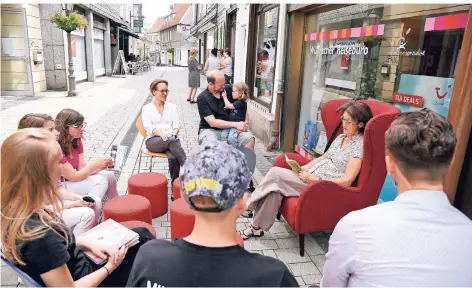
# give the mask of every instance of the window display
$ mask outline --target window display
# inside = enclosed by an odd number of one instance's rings
[[[276,54],[278,26],[278,13],[280,8],[276,7],[268,11],[257,13],[257,46],[256,51],[257,55],[255,68],[254,97],[259,99],[268,104],[271,103],[274,90],[275,57]]]

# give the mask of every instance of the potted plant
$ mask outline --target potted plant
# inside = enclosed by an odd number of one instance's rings
[[[87,27],[88,23],[85,17],[82,15],[76,12],[72,12],[65,15],[59,12],[51,16],[50,21],[55,24],[56,24],[57,27],[69,33],[78,29],[83,29]]]

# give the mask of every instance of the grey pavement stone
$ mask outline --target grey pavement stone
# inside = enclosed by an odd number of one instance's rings
[[[276,254],[275,254],[274,250],[263,250],[263,254],[266,256],[271,256],[269,257],[277,258]]]
[[[288,231],[285,225],[285,223],[281,222],[275,222],[271,228],[270,228],[269,232],[273,234],[282,233],[287,233]]]
[[[300,286],[304,286],[305,284],[302,277],[295,277],[295,278]]]
[[[296,238],[291,238],[279,239],[275,240],[279,248],[296,248],[300,247],[299,243],[299,239],[298,237]]]
[[[320,255],[324,255],[325,253],[325,252],[315,240],[309,235],[305,235],[305,250],[309,256]]]
[[[326,256],[324,255],[316,255],[314,256],[310,256],[315,265],[318,269],[321,275],[323,272],[323,268],[326,260]]]
[[[279,249],[274,251],[276,254],[278,259],[287,264],[297,263],[301,263],[309,261],[310,259],[308,255],[306,255],[303,257],[300,256],[298,248],[289,248],[287,249]]]
[[[302,278],[306,285],[310,285],[319,284],[322,279],[322,275],[320,274],[314,274],[312,275],[302,276]]]
[[[273,240],[262,240],[254,239],[250,239],[245,241],[245,248],[248,250],[261,250],[276,249],[278,248],[276,242]]]
[[[315,274],[319,274],[319,272],[314,263],[310,261],[311,262],[300,263],[288,264],[294,276],[305,276]]]

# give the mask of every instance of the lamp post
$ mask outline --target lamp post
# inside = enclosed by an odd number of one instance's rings
[[[69,81],[69,85],[68,96],[77,96],[76,88],[76,84],[74,72],[74,67],[72,55],[71,31],[65,31],[67,32],[68,52],[69,63],[68,64],[69,69],[68,67],[69,76],[68,74]],[[65,12],[68,17],[69,13],[73,11],[74,4],[72,3],[62,3],[62,8]]]

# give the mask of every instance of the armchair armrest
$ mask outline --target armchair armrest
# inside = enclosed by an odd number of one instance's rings
[[[285,153],[276,158],[273,165],[275,167],[279,167],[287,169],[291,169],[289,165],[287,163],[285,159],[285,155],[287,155],[288,158],[296,161],[301,166],[303,166],[310,162],[311,161],[307,159],[296,153]]]
[[[295,216],[296,220],[295,228],[298,233],[303,233],[326,230],[332,230],[340,219],[352,211],[362,208],[358,204],[362,202],[360,198],[362,196],[358,187],[350,187],[334,183],[334,182],[322,180],[308,185],[301,193],[299,198]]]

